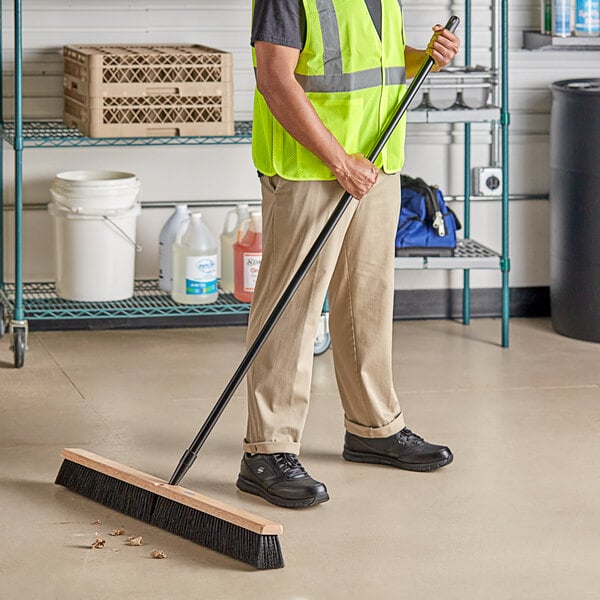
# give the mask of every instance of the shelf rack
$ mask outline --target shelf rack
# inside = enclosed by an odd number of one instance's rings
[[[523,48],[527,50],[540,50],[544,51],[555,50],[586,51],[596,51],[600,50],[600,37],[581,37],[572,35],[565,37],[555,36],[547,34],[543,34],[537,31],[524,30],[523,33]]]
[[[122,138],[87,138],[76,129],[68,127],[58,120],[24,121],[22,125],[22,138],[24,148],[48,148],[67,147],[144,146],[217,145],[250,144],[252,134],[252,121],[235,121],[235,134],[231,136],[195,136],[140,137]],[[456,107],[443,110],[427,108],[419,108],[409,111],[407,118],[408,122],[417,123],[446,123],[489,122],[499,120],[500,108],[492,106],[487,106],[479,109]],[[16,123],[8,121],[3,123],[2,136],[7,143],[14,147],[16,138]]]
[[[233,136],[203,136],[199,137],[185,136],[153,137],[109,138],[89,138],[84,136],[76,129],[65,126],[61,121],[52,121],[26,121],[22,123],[22,134],[24,148],[76,147],[85,146],[135,146],[198,145],[248,144],[251,140],[252,125],[250,121],[235,121],[235,131]],[[5,122],[3,128],[3,137],[6,142],[14,146],[16,138],[16,122]]]
[[[175,304],[169,295],[159,290],[155,281],[141,280],[136,282],[133,299],[116,302],[93,303],[68,301],[58,298],[53,283],[25,283],[22,276],[23,150],[27,148],[93,147],[110,146],[217,145],[247,144],[251,142],[252,123],[248,121],[236,121],[233,136],[113,138],[88,138],[58,121],[24,121],[22,110],[22,0],[14,0],[15,117],[13,122],[5,122],[0,104],[0,159],[2,163],[3,142],[9,143],[15,154],[15,280],[13,284],[5,283],[2,247],[0,243],[0,337],[9,324],[16,368],[22,367],[27,346],[28,320],[54,320],[176,317],[233,314],[248,314],[250,305],[236,301],[230,294],[221,294],[215,304],[190,306]],[[500,33],[502,65],[496,65],[501,74],[501,94],[496,96],[497,105],[473,109],[456,105],[448,109],[418,108],[410,110],[406,116],[409,123],[463,123],[465,130],[465,208],[464,227],[465,239],[461,240],[454,257],[397,257],[395,263],[396,269],[462,269],[464,274],[463,297],[463,323],[468,324],[470,320],[470,269],[498,269],[502,271],[502,347],[508,347],[509,292],[508,285],[509,260],[508,255],[508,114],[507,60],[508,40],[507,30],[508,0],[492,1],[495,18],[494,35]],[[478,122],[487,122],[502,129],[502,168],[503,172],[502,219],[502,253],[497,253],[470,239],[470,126]],[[470,65],[470,38],[471,0],[465,0],[465,64]],[[0,169],[0,232],[3,232],[3,174]],[[2,82],[0,77],[0,97],[2,97]],[[495,31],[501,22],[501,32]],[[0,27],[3,13],[0,9]],[[3,49],[0,45],[0,63]]]
[[[23,291],[26,304],[25,315],[28,320],[112,319],[154,317],[227,315],[248,314],[250,305],[239,301],[230,293],[220,293],[217,301],[211,304],[195,305],[185,305],[174,302],[169,293],[158,289],[158,280],[136,280],[133,297],[119,301],[86,302],[66,300],[57,296],[54,282],[29,282],[24,284]],[[4,295],[5,303],[14,297],[15,284],[6,284],[0,294]]]
[[[499,269],[501,266],[501,255],[488,248],[475,240],[467,239],[462,239],[457,241],[457,246],[453,256],[404,256],[395,258],[395,269],[464,269]]]

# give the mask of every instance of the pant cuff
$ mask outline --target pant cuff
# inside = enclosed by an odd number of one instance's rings
[[[293,442],[260,442],[250,443],[244,440],[243,447],[244,452],[263,454],[286,453],[290,453],[298,456],[300,453],[301,444]]]
[[[401,412],[392,422],[380,427],[366,427],[350,421],[345,417],[345,427],[348,432],[357,436],[367,438],[385,438],[394,435],[403,429],[405,426],[404,418]]]

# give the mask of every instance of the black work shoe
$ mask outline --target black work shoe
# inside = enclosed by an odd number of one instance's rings
[[[405,427],[398,433],[386,438],[365,438],[346,432],[343,456],[348,461],[388,465],[413,471],[430,471],[444,466],[452,462],[454,456],[448,447],[431,444]]]
[[[325,485],[311,478],[299,461],[296,455],[288,453],[262,454],[253,454],[245,453],[242,459],[240,472],[236,485],[242,491],[261,496],[271,503],[288,508],[297,508],[310,506],[327,501],[329,497]]]

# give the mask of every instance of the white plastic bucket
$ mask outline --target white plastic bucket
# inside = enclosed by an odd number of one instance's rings
[[[51,187],[51,192],[54,202],[77,211],[83,211],[87,209],[104,212],[112,210],[120,211],[130,209],[136,203],[139,192],[139,180],[134,174],[115,171],[66,171],[56,175]]]
[[[80,301],[110,301],[127,299],[133,295],[135,263],[137,218],[141,211],[138,199],[139,191],[139,180],[133,174],[108,171],[73,171],[57,174],[50,189],[53,200],[47,208],[54,221],[55,235],[56,294],[65,299]]]

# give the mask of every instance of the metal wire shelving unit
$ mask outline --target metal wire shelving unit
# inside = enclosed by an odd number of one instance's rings
[[[22,187],[22,157],[24,148],[35,148],[148,146],[248,144],[251,140],[252,123],[247,121],[236,121],[234,135],[228,136],[101,138],[89,138],[59,121],[23,121],[21,117],[22,112],[22,97],[17,84],[17,73],[22,69],[22,58],[19,46],[15,56],[15,90],[15,122],[0,121],[2,140],[12,146],[15,156],[15,283],[5,283],[3,247],[0,243],[0,338],[8,328],[10,332],[15,367],[22,368],[27,347],[28,321],[71,321],[133,319],[161,319],[189,317],[210,317],[248,314],[250,305],[236,300],[232,294],[220,293],[217,302],[201,305],[180,305],[173,301],[170,295],[160,290],[156,280],[136,280],[133,297],[127,300],[108,302],[76,302],[59,298],[53,282],[24,282],[22,274],[22,220],[23,210]],[[0,191],[0,232],[3,231],[3,187]],[[0,143],[0,161],[2,158],[2,143]]]
[[[248,121],[236,121],[233,136],[115,138],[88,138],[58,121],[24,121],[22,103],[23,54],[22,49],[22,0],[14,0],[14,92],[15,102],[14,121],[6,122],[0,111],[0,159],[2,163],[4,141],[12,147],[15,157],[15,228],[14,233],[15,255],[15,283],[5,283],[3,246],[0,242],[0,337],[9,329],[15,367],[23,367],[27,345],[28,321],[51,321],[178,318],[227,315],[246,315],[250,305],[238,302],[231,294],[221,294],[214,304],[189,306],[177,304],[151,280],[136,280],[134,295],[130,300],[96,303],[70,301],[59,298],[52,282],[36,283],[24,282],[22,269],[23,177],[23,151],[27,148],[94,147],[112,146],[219,145],[248,144],[251,140],[252,123]],[[408,111],[407,120],[413,123],[463,123],[465,131],[465,195],[464,238],[452,257],[397,257],[396,269],[462,269],[464,274],[463,297],[463,323],[468,324],[470,320],[470,269],[493,269],[502,271],[502,347],[508,347],[509,292],[508,283],[509,260],[508,255],[508,151],[507,24],[508,2],[492,0],[494,19],[493,29],[502,63],[493,66],[500,75],[499,93],[492,104],[476,109],[457,106],[444,110],[422,107]],[[477,122],[490,124],[501,131],[501,164],[503,175],[502,214],[502,250],[499,254],[470,238],[470,125]],[[470,25],[471,0],[466,0],[464,30],[466,66],[470,64]],[[3,167],[0,171],[0,234],[3,230]],[[2,94],[2,78],[0,78],[0,98]],[[2,58],[2,48],[0,44],[0,62]]]

